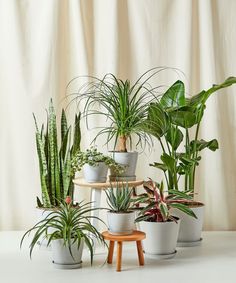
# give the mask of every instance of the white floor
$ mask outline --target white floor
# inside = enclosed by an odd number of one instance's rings
[[[109,282],[110,283],[127,283],[140,282],[145,283],[149,282],[164,283],[193,283],[197,282],[204,283],[215,283],[219,282],[230,283],[236,283],[236,232],[204,232],[202,245],[198,247],[188,248],[178,248],[178,253],[174,259],[160,261],[145,258],[145,266],[139,268],[135,248],[135,244],[124,245],[123,252],[123,270],[119,273],[115,271],[115,256],[113,265],[109,266],[104,262],[106,258],[106,252],[101,249],[99,249],[94,261],[94,266],[90,266],[88,253],[85,250],[83,258],[83,268],[75,270],[59,270],[54,268],[51,263],[50,252],[36,249],[33,254],[33,260],[29,259],[29,251],[26,244],[21,251],[18,245],[23,232],[0,232],[0,283],[7,283],[20,282],[29,283],[66,283],[70,282],[89,283]]]

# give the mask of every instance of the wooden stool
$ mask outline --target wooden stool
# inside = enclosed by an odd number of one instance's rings
[[[110,241],[109,246],[108,257],[107,261],[109,265],[110,264],[112,263],[115,240],[117,243],[117,254],[116,271],[121,271],[122,253],[122,243],[128,241],[136,241],[137,250],[138,254],[139,261],[139,265],[144,265],[144,257],[143,252],[142,245],[141,241],[146,238],[146,234],[140,231],[133,231],[133,233],[129,235],[113,235],[108,233],[110,232],[106,231],[102,233],[102,234],[105,240],[109,240]]]

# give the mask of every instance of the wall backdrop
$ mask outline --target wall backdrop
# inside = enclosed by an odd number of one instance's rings
[[[170,84],[179,78],[184,81],[189,95],[195,94],[204,88],[208,88],[214,83],[221,83],[227,76],[236,75],[236,23],[235,19],[236,1],[228,0],[108,0],[0,0],[0,130],[0,230],[13,230],[29,228],[35,220],[36,195],[40,193],[40,188],[32,112],[36,114],[40,122],[46,118],[45,109],[48,105],[51,96],[54,100],[58,113],[65,102],[67,83],[74,77],[80,75],[90,75],[103,76],[106,72],[111,72],[122,78],[134,79],[148,69],[157,66],[165,66],[179,68],[185,75],[167,71],[155,78],[154,84]],[[207,108],[201,130],[202,137],[206,139],[218,138],[221,148],[214,153],[205,150],[201,165],[198,171],[198,198],[206,203],[205,220],[205,230],[236,230],[236,224],[236,98],[236,86],[214,94],[207,102]],[[151,154],[147,151],[139,156],[137,175],[142,178],[152,177],[160,180],[161,174],[154,168],[149,168],[146,164],[158,159],[160,152],[157,144]],[[94,134],[93,130],[87,131],[83,124],[82,147],[88,146]],[[81,190],[78,194],[78,198],[89,198],[89,191]],[[94,119],[93,126],[99,125],[102,119]],[[98,147],[103,150],[103,141],[99,140]]]

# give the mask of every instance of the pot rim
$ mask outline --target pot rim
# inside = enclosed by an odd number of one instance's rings
[[[116,150],[110,150],[107,152],[112,153],[117,153],[124,154],[125,153],[126,154],[128,153],[133,154],[137,154],[135,153],[139,154],[138,153],[137,151],[130,151],[124,152]]]
[[[140,223],[143,222],[148,223],[152,223],[153,225],[160,224],[168,224],[168,225],[173,223],[178,224],[181,220],[180,219],[179,217],[173,216],[171,217],[174,217],[177,221],[177,223],[176,222],[172,220],[163,222],[156,222],[144,221],[140,221]]]

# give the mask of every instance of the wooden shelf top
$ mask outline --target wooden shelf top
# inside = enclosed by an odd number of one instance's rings
[[[113,235],[111,234],[107,231],[103,232],[102,234],[104,238],[104,239],[112,241],[140,241],[146,238],[146,234],[145,233],[140,231],[134,230],[132,234],[128,235]]]
[[[144,181],[142,180],[128,181],[110,182],[108,181],[104,183],[94,183],[86,182],[84,179],[80,178],[76,178],[78,179],[74,179],[73,182],[74,184],[83,187],[87,187],[91,188],[104,189],[108,188],[112,186],[112,187],[116,187],[117,185],[120,187],[122,187],[122,185],[127,183],[129,187],[136,187],[142,185]]]

